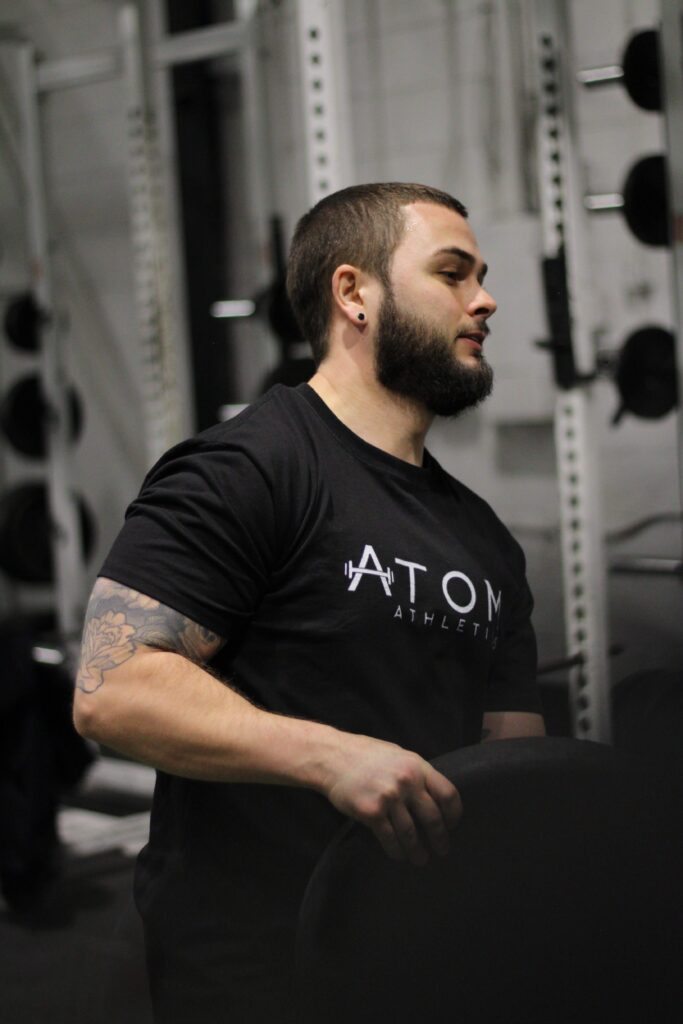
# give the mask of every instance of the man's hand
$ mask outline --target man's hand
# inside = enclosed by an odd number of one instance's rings
[[[427,863],[431,851],[444,856],[449,850],[448,833],[458,822],[462,814],[462,802],[455,786],[421,757],[394,744],[364,736],[347,734],[341,766],[324,790],[325,795],[338,810],[370,828],[388,855],[396,860],[408,860],[417,866]]]

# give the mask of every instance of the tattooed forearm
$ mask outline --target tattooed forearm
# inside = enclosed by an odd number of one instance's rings
[[[86,692],[92,692],[102,685],[106,671],[116,668],[132,657],[141,646],[176,652],[199,664],[206,662],[220,649],[224,642],[220,637],[171,608],[154,599],[106,578],[98,578],[92,593],[86,616],[81,653],[81,661],[76,686]]]

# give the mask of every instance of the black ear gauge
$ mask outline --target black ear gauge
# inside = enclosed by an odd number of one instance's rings
[[[357,318],[358,318],[359,321],[364,321],[365,319],[365,314],[361,312],[362,313],[359,313]]]

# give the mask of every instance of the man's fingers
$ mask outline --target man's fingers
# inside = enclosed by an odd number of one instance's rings
[[[424,865],[428,859],[428,852],[419,833],[412,815],[403,803],[396,803],[390,810],[389,817],[395,833],[404,855],[408,860],[417,865]]]
[[[426,865],[432,851],[443,856],[449,852],[449,831],[456,826],[462,816],[462,802],[457,789],[445,776],[431,768],[425,776],[424,788],[418,793],[392,802],[387,812],[371,827],[386,853],[395,860],[407,860],[416,865]]]
[[[348,743],[353,754],[355,748],[360,749],[352,758],[342,757],[341,768],[331,775],[325,794],[337,809],[365,825],[371,830],[387,855],[396,860],[408,860],[416,864],[424,864],[433,852],[441,855],[448,853],[448,833],[458,822],[462,813],[462,804],[456,787],[419,755],[393,744],[367,737],[349,734]]]
[[[380,843],[385,853],[391,858],[398,861],[405,860],[406,855],[402,846],[397,836],[393,825],[389,818],[382,818],[370,827]]]
[[[463,808],[461,797],[456,787],[444,775],[432,768],[425,778],[426,789],[438,805],[442,814],[446,826],[449,830],[455,827],[462,816]]]
[[[418,826],[420,835],[426,840],[433,851],[441,856],[448,853],[449,847],[448,828],[439,806],[426,791],[417,798],[411,800],[408,805],[414,820]]]

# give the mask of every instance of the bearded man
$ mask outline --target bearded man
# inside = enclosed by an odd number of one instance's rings
[[[235,1021],[276,1024],[293,1019],[290,993],[297,910],[316,859],[346,816],[368,825],[389,856],[419,864],[444,853],[462,810],[458,790],[428,762],[437,755],[480,740],[544,734],[535,683],[535,645],[522,551],[485,501],[444,471],[423,446],[434,415],[456,416],[490,394],[493,374],[483,352],[496,304],[483,285],[486,269],[461,202],[426,185],[386,183],[352,187],[326,197],[302,218],[295,231],[288,266],[288,294],[318,367],[310,382],[292,390],[278,385],[239,415],[174,448],[151,470],[102,569],[88,607],[74,718],[79,732],[158,769],[150,838],[137,863],[136,900],[143,918],[156,1020],[165,1024]]]

